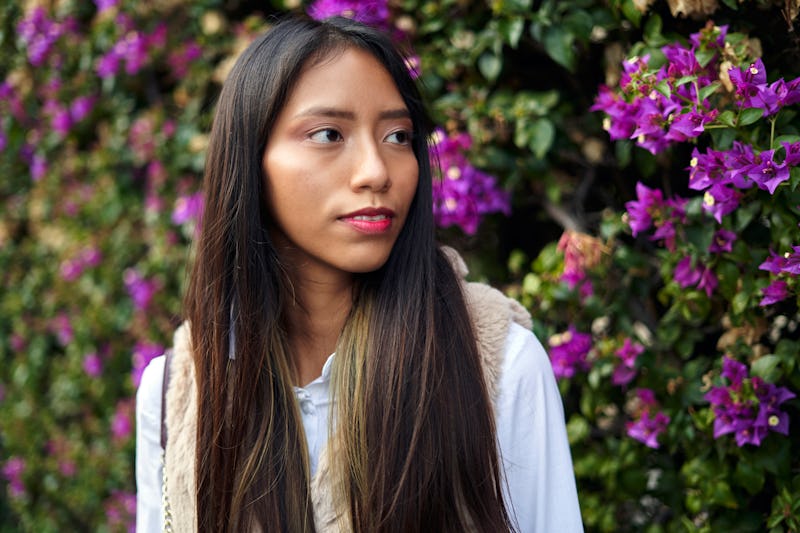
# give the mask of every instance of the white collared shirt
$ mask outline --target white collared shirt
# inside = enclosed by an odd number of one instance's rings
[[[537,338],[526,329],[513,322],[505,342],[503,363],[496,403],[496,423],[497,437],[506,479],[505,500],[520,533],[571,533],[583,531],[569,446],[567,440],[562,402],[547,354]],[[165,358],[161,356],[152,360],[145,369],[137,395],[137,431],[136,462],[137,496],[137,531],[141,533],[162,531],[161,447],[160,442],[162,378]],[[294,388],[299,404],[308,445],[312,474],[316,471],[320,454],[327,440],[330,409],[329,384],[332,355],[327,359],[320,376],[305,386]]]

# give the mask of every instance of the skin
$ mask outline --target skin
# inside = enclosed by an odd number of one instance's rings
[[[404,223],[414,196],[418,180],[418,164],[410,143],[412,126],[406,106],[390,75],[374,57],[361,49],[350,48],[306,69],[302,73],[271,131],[262,162],[265,178],[265,200],[272,222],[270,233],[291,280],[295,303],[287,311],[287,327],[299,385],[304,385],[318,377],[327,358],[334,350],[340,332],[350,308],[354,274],[372,271],[385,264]],[[366,208],[384,208],[391,211],[390,221],[375,222],[368,233],[348,215]]]

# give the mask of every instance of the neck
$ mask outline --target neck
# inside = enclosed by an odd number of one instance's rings
[[[320,376],[323,367],[328,358],[335,350],[339,337],[352,304],[353,276],[329,277],[316,277],[310,272],[290,272],[294,299],[285,311],[288,340],[296,372],[297,385],[303,386]]]

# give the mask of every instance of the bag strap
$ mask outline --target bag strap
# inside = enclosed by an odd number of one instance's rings
[[[165,359],[162,385],[161,404],[161,423],[160,442],[162,450],[166,449],[167,438],[166,417],[166,401],[167,391],[170,379],[170,369],[173,351],[169,348],[165,353]]]

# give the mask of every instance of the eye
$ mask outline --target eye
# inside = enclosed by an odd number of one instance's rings
[[[408,145],[411,141],[412,136],[410,132],[405,130],[400,130],[395,132],[394,132],[387,136],[386,141],[397,144],[402,145]]]
[[[325,144],[332,143],[340,142],[343,138],[340,132],[334,129],[330,128],[326,128],[317,131],[313,133],[309,137],[312,141]]]

